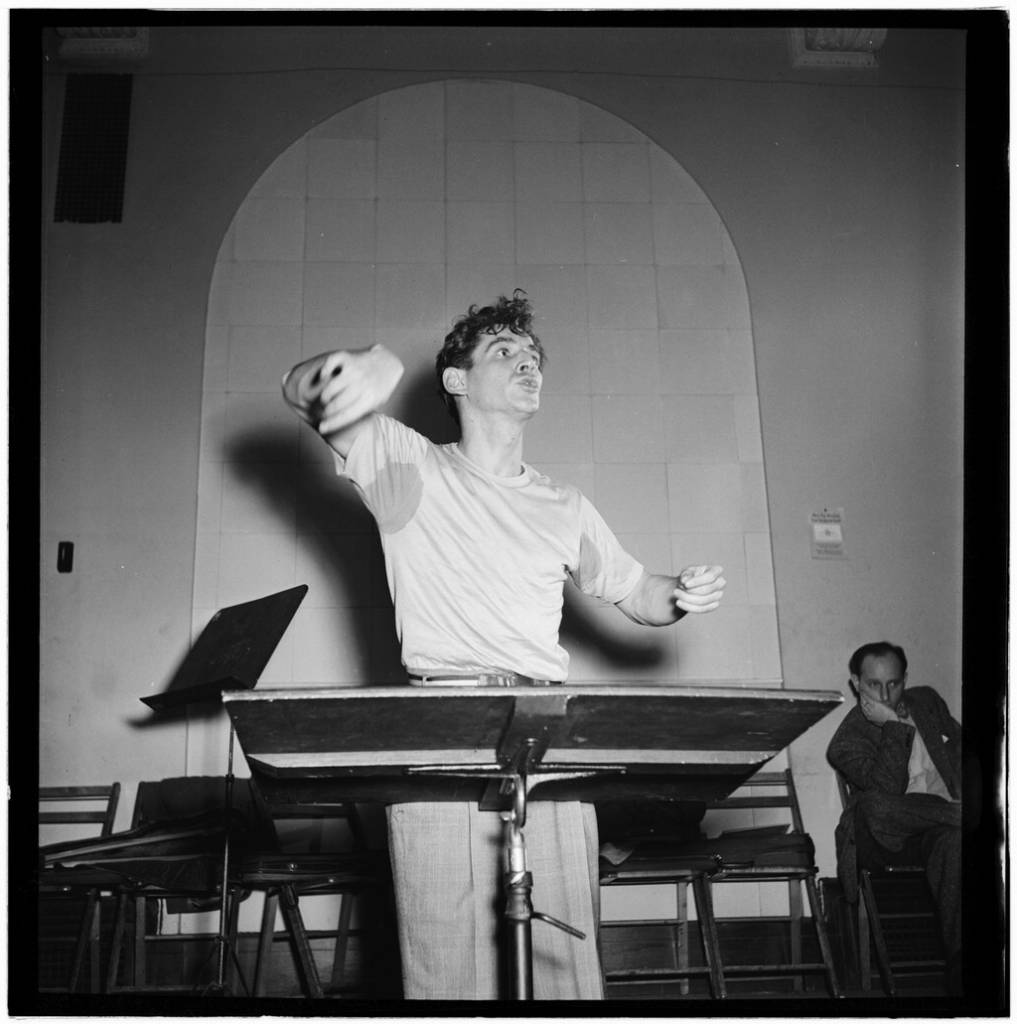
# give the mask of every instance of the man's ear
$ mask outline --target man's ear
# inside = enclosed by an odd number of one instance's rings
[[[858,678],[857,676],[851,675],[849,678],[849,688],[856,699],[859,699],[860,695],[859,691]]]
[[[465,377],[461,369],[454,367],[446,367],[443,372],[442,377],[442,382],[446,392],[455,395],[461,395],[465,393],[466,387]]]

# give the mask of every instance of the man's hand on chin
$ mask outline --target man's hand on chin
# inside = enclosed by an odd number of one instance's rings
[[[864,695],[860,699],[860,707],[867,720],[881,728],[887,721],[899,721],[895,711],[884,704]]]

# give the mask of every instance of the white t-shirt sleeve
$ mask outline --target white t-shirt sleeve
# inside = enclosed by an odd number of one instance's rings
[[[368,508],[378,520],[387,520],[406,502],[419,500],[419,473],[406,471],[412,467],[418,467],[426,456],[428,443],[423,436],[395,419],[375,413],[355,438],[345,459],[335,454],[335,472],[354,483]]]
[[[582,592],[613,604],[618,603],[630,594],[642,576],[643,566],[625,550],[595,508],[584,496],[580,494],[580,543],[577,565],[567,567],[572,580]]]

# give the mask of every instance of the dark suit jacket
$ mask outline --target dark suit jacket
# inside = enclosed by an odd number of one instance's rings
[[[841,774],[855,794],[874,791],[896,796],[905,794],[908,783],[908,768],[915,728],[920,733],[932,760],[954,799],[961,799],[961,769],[962,753],[961,726],[954,720],[942,698],[930,687],[905,688],[903,699],[915,727],[891,721],[880,727],[869,722],[857,705],[847,715],[831,740],[827,753],[830,764]],[[851,901],[857,897],[857,863],[855,841],[855,795],[848,801],[836,830],[838,873],[846,895]]]

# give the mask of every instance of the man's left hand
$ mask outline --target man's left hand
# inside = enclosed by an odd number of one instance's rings
[[[860,708],[863,714],[869,722],[880,727],[889,721],[898,721],[898,717],[893,709],[863,693],[859,698]]]
[[[673,593],[676,606],[684,612],[693,613],[703,613],[712,611],[719,607],[726,584],[722,567],[701,565],[684,568],[676,581],[677,585]]]

